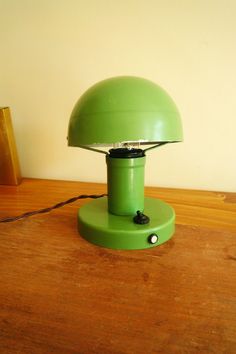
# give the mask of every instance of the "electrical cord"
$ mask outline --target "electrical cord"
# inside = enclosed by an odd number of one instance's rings
[[[78,200],[79,199],[83,199],[90,198],[95,199],[100,198],[104,196],[107,196],[107,194],[102,194],[100,195],[81,195],[74,197],[71,198],[67,200],[56,204],[51,207],[49,207],[33,211],[27,212],[17,216],[13,217],[8,217],[0,219],[0,223],[12,222],[38,214],[47,213],[53,210],[64,206],[64,205],[72,203]]]

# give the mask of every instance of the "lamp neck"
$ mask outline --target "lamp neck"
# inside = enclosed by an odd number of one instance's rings
[[[139,149],[112,149],[106,157],[107,166],[108,198],[108,209],[110,213],[117,215],[130,215],[134,216],[138,211],[143,211],[144,207],[144,174],[145,156],[143,150]]]

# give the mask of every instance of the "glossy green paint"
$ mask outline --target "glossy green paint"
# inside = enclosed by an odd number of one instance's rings
[[[79,209],[78,216],[78,229],[81,236],[90,242],[100,246],[116,249],[125,249],[129,250],[150,248],[161,244],[170,239],[174,232],[175,226],[174,227],[175,215],[173,208],[159,199],[149,198],[145,198],[144,209],[145,214],[150,217],[150,224],[138,225],[133,222],[133,216],[117,216],[107,212],[107,197],[102,197],[86,204]],[[156,234],[158,237],[158,242],[155,244],[150,244],[148,240],[151,234]]]
[[[179,113],[175,104],[171,98],[161,87],[150,81],[142,78],[128,76],[112,78],[99,82],[86,91],[77,102],[72,112],[69,125],[68,136],[68,146],[105,145],[110,145],[114,143],[131,142],[173,142],[182,140],[182,127]]]
[[[143,211],[144,207],[144,173],[145,157],[131,158],[113,158],[108,155],[106,156],[107,168],[108,198],[108,209],[110,213],[117,215],[135,215],[138,210]]]
[[[182,128],[179,112],[175,104],[168,94],[159,86],[148,80],[136,77],[116,77],[99,82],[86,91],[77,102],[72,112],[69,124],[68,135],[68,145],[94,149],[96,152],[96,146],[111,146],[116,143],[115,148],[122,146],[126,142],[138,142],[142,144],[152,144],[164,142],[174,142],[181,141],[183,137]],[[82,237],[95,244],[106,247],[118,249],[140,249],[153,247],[167,241],[174,232],[175,212],[170,206],[158,199],[144,198],[144,173],[145,157],[133,158],[112,158],[107,154],[108,198],[100,198],[85,205],[79,209],[78,218],[78,228]],[[138,210],[143,211],[150,219],[150,223],[143,225],[134,224],[133,218]],[[158,242],[153,245],[147,240],[151,234],[157,234]]]

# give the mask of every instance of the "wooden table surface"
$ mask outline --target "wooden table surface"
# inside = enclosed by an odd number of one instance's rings
[[[236,353],[236,194],[230,193],[154,188],[146,188],[146,195],[163,199],[175,208],[177,216],[176,232],[171,241],[152,249],[136,251],[121,251],[99,248],[82,239],[77,233],[76,218],[77,208],[90,200],[79,201],[45,215],[39,215],[23,220],[0,225],[0,353],[44,354],[51,353],[69,354],[80,353],[116,354],[183,353]],[[101,184],[25,179],[19,187],[0,186],[0,218],[48,206],[82,193],[95,194],[106,192],[106,186]]]

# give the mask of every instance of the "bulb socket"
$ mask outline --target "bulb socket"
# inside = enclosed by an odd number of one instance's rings
[[[115,149],[110,149],[109,152],[109,157],[114,158],[135,158],[144,157],[145,155],[145,151],[141,149],[137,149],[133,148],[130,149],[126,148],[119,148]]]

